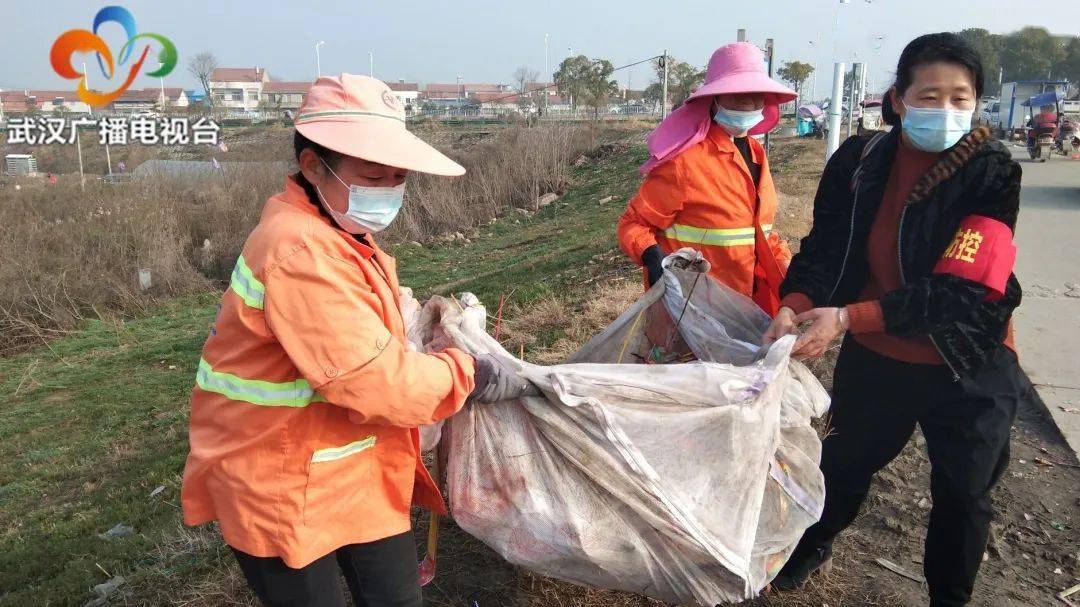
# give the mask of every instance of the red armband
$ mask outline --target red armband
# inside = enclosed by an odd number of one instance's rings
[[[983,216],[971,215],[963,219],[955,236],[934,268],[934,273],[948,273],[980,283],[990,289],[987,299],[993,301],[1001,298],[1004,294],[1006,284],[1014,266],[1017,250],[1012,240],[1013,234],[1009,227],[1000,221]]]

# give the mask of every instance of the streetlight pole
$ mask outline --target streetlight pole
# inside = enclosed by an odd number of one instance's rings
[[[164,79],[163,74],[160,78],[161,102],[162,111],[164,112],[167,105],[167,100],[165,95],[164,86]],[[159,61],[159,69],[163,68],[163,63]]]
[[[325,44],[325,41],[318,41],[315,45],[315,49],[317,68],[317,78],[321,77],[321,67],[320,46]]]
[[[374,61],[373,56],[373,52],[369,50],[369,76],[373,78],[374,77],[373,72],[373,65]]]
[[[845,64],[836,60],[838,56],[838,41],[841,11],[841,5],[848,4],[851,0],[840,0],[836,10],[833,37],[833,48],[834,68],[832,94],[830,102],[828,123],[829,131],[826,154],[827,161],[839,146],[842,105]]]
[[[877,36],[873,55],[874,63],[879,65],[880,55],[883,44],[884,34]],[[868,66],[864,66],[864,69],[867,75],[868,83],[868,88],[871,92],[876,91],[876,81]]]
[[[552,79],[552,75],[550,71],[549,60],[549,34],[545,32],[544,39],[544,76],[542,81],[545,85],[549,84]],[[539,91],[541,104],[541,116],[546,116],[547,114],[549,89],[546,87]]]
[[[106,138],[106,140],[105,146],[108,170],[108,173],[111,177],[112,171],[110,150]],[[87,74],[86,64],[84,61],[82,65],[83,69],[83,78],[88,91],[90,87]],[[87,103],[89,110],[89,115],[93,115],[93,106]],[[80,146],[80,173],[82,173],[81,150],[81,143]],[[77,143],[79,143],[79,138],[78,129],[76,127]]]
[[[544,58],[545,64],[544,72],[545,83],[551,76],[549,66],[549,34],[545,33],[544,38]]]

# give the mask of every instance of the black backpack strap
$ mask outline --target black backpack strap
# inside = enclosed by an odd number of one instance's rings
[[[854,192],[858,186],[862,174],[865,168],[865,160],[874,147],[889,133],[885,131],[879,131],[874,134],[864,146],[860,154],[859,162],[851,178],[850,185],[851,192]]]

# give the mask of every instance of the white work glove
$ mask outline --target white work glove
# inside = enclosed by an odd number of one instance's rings
[[[476,369],[474,377],[475,387],[468,400],[483,403],[493,403],[520,398],[527,394],[534,394],[538,392],[530,382],[521,377],[517,370],[502,360],[490,354],[483,354],[475,357]]]

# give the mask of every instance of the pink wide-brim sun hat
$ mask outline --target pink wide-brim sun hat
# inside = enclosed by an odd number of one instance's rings
[[[762,50],[750,43],[740,42],[724,46],[715,51],[709,61],[704,84],[691,94],[683,105],[672,112],[648,137],[649,158],[639,169],[644,176],[658,166],[665,163],[706,138],[712,124],[710,100],[716,95],[745,93],[761,93],[765,95],[762,120],[748,131],[747,135],[758,135],[769,132],[779,121],[779,105],[797,98],[797,93],[768,77]]]
[[[296,130],[311,141],[341,154],[385,165],[434,175],[457,176],[465,174],[464,168],[407,130],[404,107],[386,84],[379,80],[364,75],[342,74],[337,77],[321,76],[310,88],[294,120]]]
[[[726,45],[716,50],[711,57],[706,72],[703,85],[688,97],[688,102],[699,98],[725,94],[742,93],[764,93],[766,105],[779,105],[797,98],[797,93],[769,77],[766,67],[764,54],[755,44],[743,42]]]

